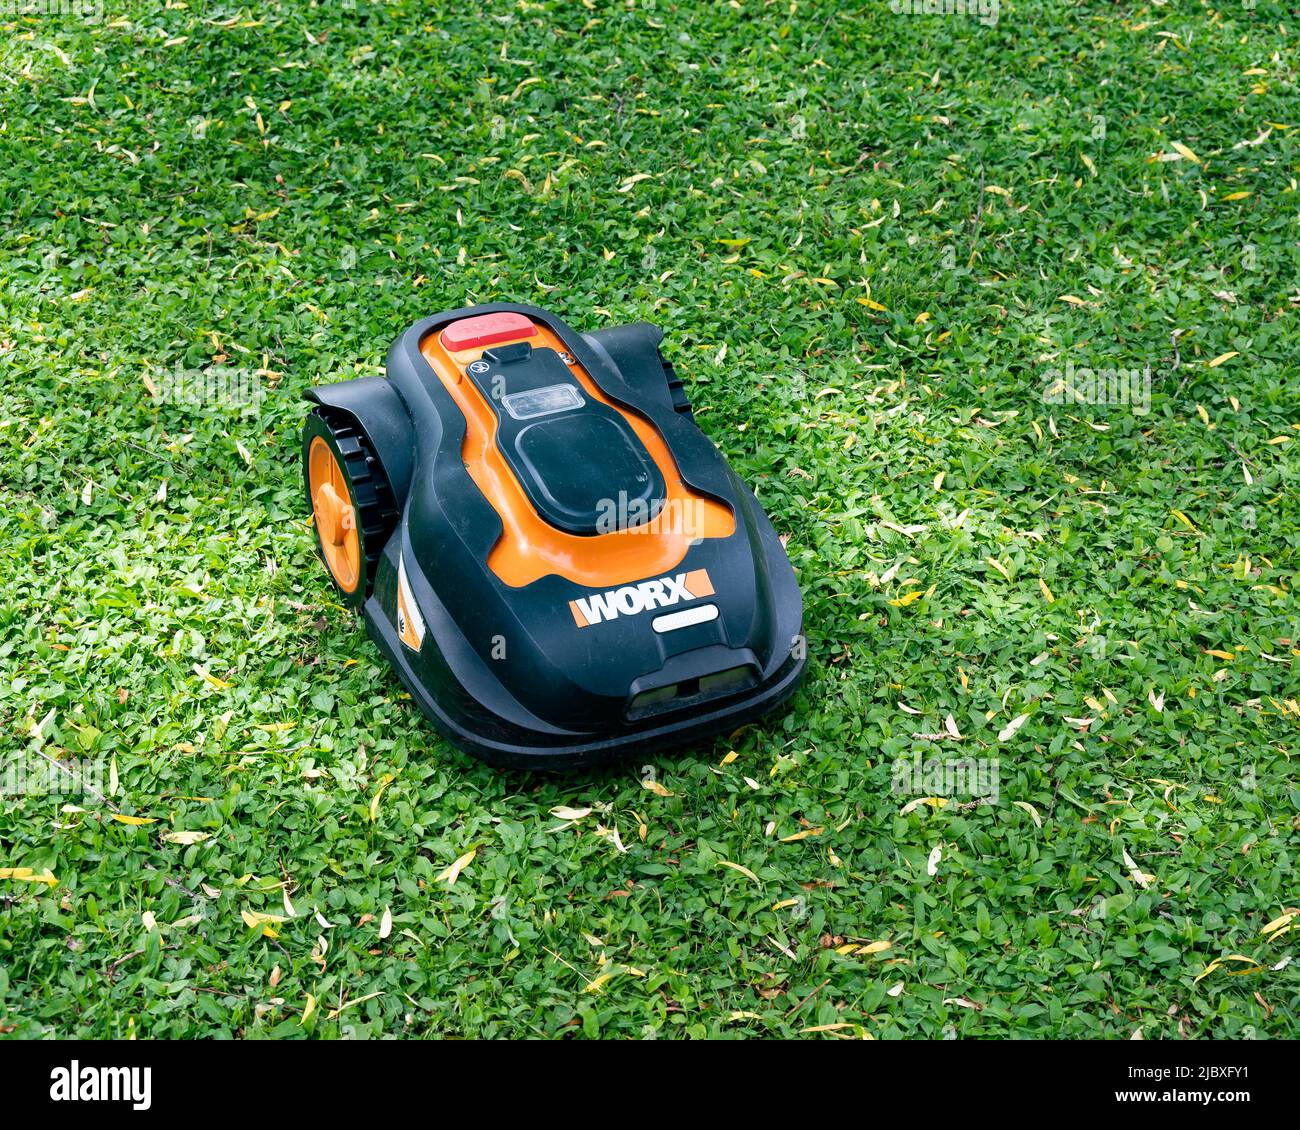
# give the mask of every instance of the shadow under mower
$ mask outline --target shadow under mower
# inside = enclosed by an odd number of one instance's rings
[[[312,389],[303,436],[304,480],[321,556],[343,601],[362,610],[370,634],[426,716],[453,744],[497,766],[557,768],[670,746],[737,726],[783,703],[796,690],[805,666],[801,595],[782,544],[761,506],[696,424],[680,382],[658,350],[662,332],[645,323],[579,334],[541,308],[501,303],[450,311],[419,321],[392,344],[385,378],[364,378]]]

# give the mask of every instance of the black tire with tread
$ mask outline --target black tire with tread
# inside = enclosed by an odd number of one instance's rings
[[[304,426],[302,450],[304,488],[309,514],[313,510],[308,453],[313,438],[318,435],[326,440],[345,474],[355,513],[360,541],[362,576],[354,591],[346,592],[337,584],[327,562],[326,571],[340,596],[349,605],[360,607],[373,591],[375,573],[381,554],[400,517],[391,488],[378,457],[351,415],[338,409],[317,407],[310,413]],[[318,553],[324,563],[318,532],[314,530]]]

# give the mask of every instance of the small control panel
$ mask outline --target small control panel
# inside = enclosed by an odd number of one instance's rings
[[[649,521],[660,512],[667,494],[662,472],[623,414],[587,393],[572,370],[575,358],[519,338],[536,336],[536,327],[520,314],[490,314],[456,322],[442,331],[443,345],[454,350],[482,349],[481,354],[465,363],[465,378],[472,382],[497,416],[496,442],[500,452],[538,514],[551,525],[573,534],[596,535]],[[638,523],[629,522],[627,515],[637,515]]]

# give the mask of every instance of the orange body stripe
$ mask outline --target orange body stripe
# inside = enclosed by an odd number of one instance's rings
[[[684,482],[664,439],[648,420],[608,399],[578,363],[569,367],[585,394],[621,412],[658,466],[667,487],[666,513],[686,514],[689,506],[702,516],[702,530],[688,532],[681,521],[648,531],[634,528],[590,536],[576,535],[554,528],[537,514],[496,445],[496,414],[473,382],[463,376],[464,367],[482,353],[477,349],[450,352],[443,346],[440,333],[429,333],[420,344],[422,354],[465,416],[467,427],[462,456],[469,474],[501,518],[504,532],[488,556],[488,567],[510,587],[520,587],[552,573],[589,588],[608,588],[673,570],[683,559],[694,537],[727,537],[736,529],[730,507],[690,489]],[[548,328],[538,324],[536,336],[516,338],[563,353],[566,348]]]

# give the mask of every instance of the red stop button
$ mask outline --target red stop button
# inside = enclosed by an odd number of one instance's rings
[[[522,314],[511,312],[498,312],[462,319],[453,323],[441,332],[442,344],[451,352],[485,347],[494,344],[523,337],[536,336],[537,330],[531,320]]]

